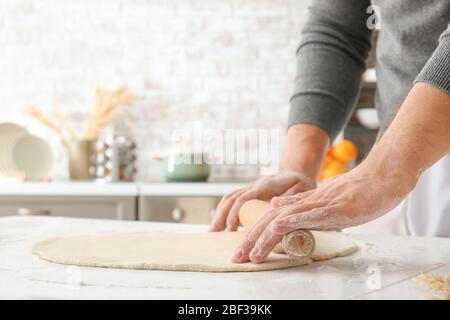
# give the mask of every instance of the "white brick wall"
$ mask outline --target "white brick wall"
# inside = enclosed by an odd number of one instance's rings
[[[81,119],[89,109],[95,86],[111,87],[123,83],[147,98],[132,109],[136,124],[135,134],[140,146],[140,177],[144,179],[159,177],[160,169],[151,159],[152,155],[164,152],[167,148],[167,138],[173,128],[191,125],[191,121],[201,120],[209,127],[223,128],[244,127],[283,128],[286,119],[295,66],[294,56],[302,22],[306,15],[307,0],[24,0],[1,0],[0,9],[0,119],[14,119],[28,126],[31,130],[47,137],[54,147],[60,160],[55,170],[55,177],[66,177],[64,152],[48,131],[22,116],[23,106],[32,103],[45,110],[61,109],[75,119]]]

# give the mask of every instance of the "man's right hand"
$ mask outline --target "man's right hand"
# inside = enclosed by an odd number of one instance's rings
[[[264,177],[240,189],[235,190],[225,195],[219,203],[215,217],[210,227],[210,231],[236,231],[239,224],[239,219],[238,215],[241,207],[247,200],[256,199],[269,201],[274,197],[292,195],[310,190],[316,187],[316,180],[294,171],[284,171],[272,176]]]

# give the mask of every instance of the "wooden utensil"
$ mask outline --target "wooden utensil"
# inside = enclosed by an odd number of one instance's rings
[[[276,253],[284,253],[297,258],[302,258],[310,256],[313,252],[315,248],[315,240],[313,234],[307,230],[296,230],[284,236],[280,244],[279,244],[272,250]],[[271,203],[259,200],[249,200],[240,208],[239,217],[241,223],[245,228],[249,229],[257,223],[271,208],[270,204]]]

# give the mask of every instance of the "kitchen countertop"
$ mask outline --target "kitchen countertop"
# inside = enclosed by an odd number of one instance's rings
[[[86,182],[56,181],[54,182],[34,182],[16,183],[0,184],[0,196],[136,196],[140,195],[151,196],[221,196],[228,192],[244,185],[243,183],[182,183],[148,182]]]
[[[32,182],[0,184],[0,196],[134,196],[138,195],[138,185],[134,183],[112,183],[90,182],[64,182]]]
[[[450,239],[440,238],[358,235],[351,235],[360,247],[357,253],[350,256],[314,263],[310,265],[281,270],[246,273],[210,273],[90,268],[60,265],[44,261],[31,254],[31,247],[37,241],[51,237],[115,231],[205,231],[207,226],[145,222],[39,217],[0,217],[0,299],[217,299],[419,299],[423,299],[428,292],[411,280],[421,272],[446,273],[450,272]]]

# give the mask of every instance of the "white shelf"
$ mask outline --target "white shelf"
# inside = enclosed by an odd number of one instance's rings
[[[245,185],[244,183],[167,183],[163,182],[147,183],[111,183],[89,182],[68,182],[28,182],[6,183],[0,184],[0,196],[136,196],[140,195],[149,196],[221,196],[228,192],[236,189]]]
[[[107,183],[85,182],[27,182],[21,183],[0,184],[0,196],[138,196],[138,186],[134,183]]]

